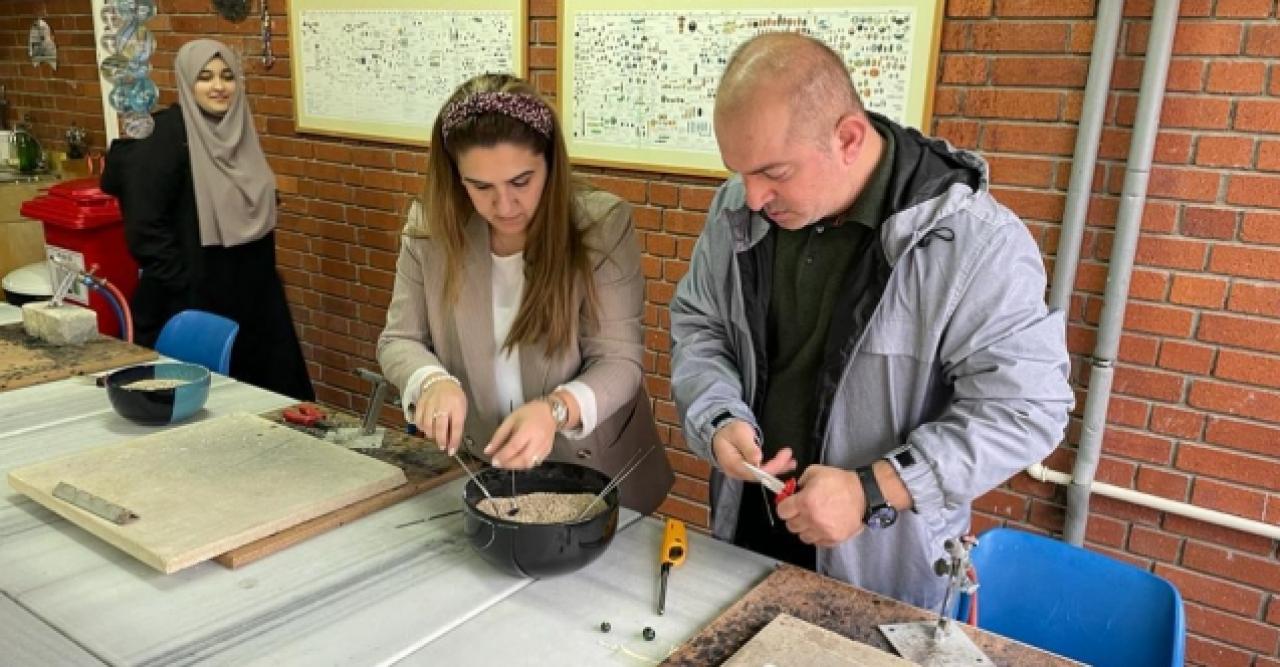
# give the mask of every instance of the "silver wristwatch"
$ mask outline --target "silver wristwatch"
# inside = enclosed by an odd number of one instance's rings
[[[545,396],[544,400],[549,404],[553,418],[555,421],[557,431],[562,431],[567,427],[569,419],[569,412],[567,404],[560,398],[553,394]]]

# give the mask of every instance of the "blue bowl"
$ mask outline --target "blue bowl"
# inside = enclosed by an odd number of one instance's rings
[[[203,407],[207,399],[211,380],[210,372],[202,366],[185,363],[161,363],[152,365],[133,366],[116,371],[106,377],[106,386],[108,397],[115,411],[122,416],[136,422],[153,425],[178,423],[189,418]],[[170,380],[183,382],[176,387],[155,389],[129,387],[135,383],[149,380]]]

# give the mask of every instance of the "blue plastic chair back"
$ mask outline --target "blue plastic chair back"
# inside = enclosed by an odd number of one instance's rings
[[[237,322],[219,315],[199,310],[184,310],[171,317],[165,324],[158,337],[155,347],[156,351],[171,358],[201,365],[212,371],[225,375],[229,372],[232,348],[240,326]]]
[[[978,627],[1092,665],[1179,667],[1184,664],[1185,620],[1183,603],[1178,590],[1165,579],[1124,562],[1054,539],[1009,528],[995,528],[981,535],[971,554],[978,578]]]

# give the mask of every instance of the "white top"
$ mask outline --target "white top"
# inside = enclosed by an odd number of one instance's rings
[[[491,277],[495,349],[499,351],[495,363],[495,384],[503,415],[508,414],[526,402],[523,392],[518,345],[508,352],[503,352],[503,346],[519,309],[524,286],[524,262],[522,252],[504,257],[490,253],[492,261]],[[577,401],[580,411],[580,428],[562,432],[569,439],[583,439],[595,429],[598,418],[594,392],[586,383],[572,381],[556,388],[568,391]],[[406,421],[411,422],[423,380],[430,374],[447,371],[439,365],[428,365],[417,370],[409,378],[403,403]]]

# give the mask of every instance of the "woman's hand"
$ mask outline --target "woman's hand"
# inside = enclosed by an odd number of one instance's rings
[[[451,455],[456,453],[461,443],[467,414],[467,396],[456,379],[437,373],[429,376],[423,382],[423,389],[419,395],[414,414],[414,422],[420,431]]]
[[[498,468],[521,469],[531,468],[546,460],[552,449],[557,429],[550,405],[544,400],[539,399],[526,403],[509,415],[495,432],[491,441],[484,449],[485,454],[491,456],[491,464]]]

